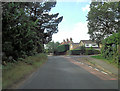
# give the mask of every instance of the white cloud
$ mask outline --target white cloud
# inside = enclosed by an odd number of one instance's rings
[[[88,30],[87,26],[87,22],[84,23],[80,22],[76,24],[74,24],[76,25],[72,27],[74,28],[70,30],[69,28],[69,32],[67,31],[65,30],[67,29],[62,29],[61,31],[60,28],[58,33],[53,35],[53,39],[56,43],[56,41],[62,42],[63,40],[64,39],[72,37],[73,41],[73,42],[78,43],[76,42],[80,42],[80,40],[88,40],[89,39],[89,35],[87,34]]]
[[[83,12],[87,11],[88,13],[90,10],[90,5],[86,5],[86,6],[82,8]]]

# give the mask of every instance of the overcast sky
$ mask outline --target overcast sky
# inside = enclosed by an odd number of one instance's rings
[[[54,13],[59,13],[59,16],[63,16],[63,19],[61,23],[59,24],[58,29],[59,29],[58,33],[54,34],[53,35],[52,40],[56,42],[57,41],[62,42],[63,40],[64,39],[72,37],[73,41],[73,42],[78,43],[76,42],[80,42],[80,40],[85,40],[89,39],[89,35],[87,34],[88,30],[87,25],[87,20],[86,22],[87,18],[86,17],[89,10],[89,8],[90,2],[75,2],[71,1],[73,2],[57,2],[56,7],[55,7],[51,9],[51,13],[56,14]]]

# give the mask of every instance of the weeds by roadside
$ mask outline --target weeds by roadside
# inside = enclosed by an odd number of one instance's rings
[[[22,60],[15,63],[10,63],[6,65],[8,66],[3,66],[2,69],[3,67],[2,72],[2,86],[3,90],[5,88],[7,88],[18,82],[22,79],[27,75],[31,73],[36,69],[47,60],[47,55],[45,54],[36,54],[38,55],[27,57],[26,59],[22,59]]]
[[[83,58],[86,60],[85,63],[86,64],[89,66],[91,66],[91,67],[96,69],[102,72],[104,72],[110,75],[111,76],[118,78],[118,74],[114,73],[109,70],[108,71],[105,67],[104,69],[104,66],[98,64],[97,62],[93,61],[92,60],[92,59],[87,58]],[[104,61],[100,59],[99,61]],[[109,63],[108,62],[108,64],[109,64]],[[116,66],[116,68],[117,68],[117,67]]]
[[[90,56],[93,58],[102,60],[115,66],[116,67],[120,68],[120,64],[119,66],[116,62],[115,64],[113,60],[108,60],[103,57],[100,55],[96,55],[94,56]]]

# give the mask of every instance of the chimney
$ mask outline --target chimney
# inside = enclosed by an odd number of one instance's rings
[[[63,38],[63,43],[65,43],[66,42]]]
[[[69,39],[67,37],[67,42],[69,42]]]
[[[71,43],[72,42],[72,38],[70,38]]]

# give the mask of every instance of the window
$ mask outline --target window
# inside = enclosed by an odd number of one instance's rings
[[[94,43],[92,46],[96,46]]]

